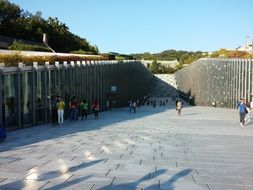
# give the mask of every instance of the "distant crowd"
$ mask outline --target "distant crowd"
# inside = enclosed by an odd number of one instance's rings
[[[89,105],[86,99],[82,99],[81,103],[80,101],[79,103],[77,99],[74,95],[69,103],[70,120],[73,121],[78,120],[79,113],[79,109],[81,113],[81,119],[87,119],[88,113],[88,109]],[[52,98],[51,102],[52,120],[52,124],[54,125],[58,125],[63,123],[64,121],[64,112],[66,104],[63,99],[59,96],[56,96]],[[96,119],[98,118],[99,108],[99,102],[96,100],[94,100],[92,104],[92,110],[94,113]]]

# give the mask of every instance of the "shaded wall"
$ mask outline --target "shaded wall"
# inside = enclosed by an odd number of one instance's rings
[[[51,118],[51,97],[55,95],[60,95],[64,100],[66,104],[65,114],[65,118],[68,118],[69,114],[68,106],[70,101],[73,96],[77,96],[79,101],[84,98],[88,101],[89,105],[96,99],[99,101],[101,110],[106,110],[109,102],[109,107],[116,107],[127,106],[127,102],[131,98],[135,99],[140,98],[145,95],[150,91],[150,84],[153,76],[141,62],[135,61],[126,61],[122,62],[110,61],[94,61],[78,62],[72,62],[56,63],[50,66],[48,63],[40,64],[34,63],[33,66],[25,66],[21,64],[17,67],[0,67],[0,105],[2,105],[0,109],[0,123],[8,129],[19,128],[50,122]],[[116,92],[111,91],[111,86],[116,86]],[[91,113],[91,105],[89,110]]]
[[[184,97],[188,100],[191,95],[193,102],[197,105],[208,106],[212,106],[213,101],[217,107],[231,108],[235,108],[238,99],[242,97],[249,101],[253,101],[253,60],[247,59],[219,59],[205,58],[197,61],[185,68],[176,72],[176,77],[178,88],[182,97]]]

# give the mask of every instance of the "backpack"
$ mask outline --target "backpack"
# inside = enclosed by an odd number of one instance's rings
[[[247,115],[248,111],[247,106],[245,106],[245,112]]]

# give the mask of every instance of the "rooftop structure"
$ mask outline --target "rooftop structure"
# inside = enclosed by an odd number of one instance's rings
[[[251,37],[249,36],[247,36],[246,39],[245,45],[244,46],[240,46],[237,48],[235,49],[238,51],[245,51],[251,53],[253,53],[253,41]]]

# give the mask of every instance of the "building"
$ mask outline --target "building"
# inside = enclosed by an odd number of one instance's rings
[[[249,53],[253,53],[253,41],[251,37],[249,36],[246,37],[246,42],[244,46],[238,46],[240,47],[236,48],[236,51],[245,51]]]
[[[177,68],[175,67],[179,65],[179,64],[178,60],[166,60],[160,61],[162,60],[157,60],[157,62],[158,62],[165,66],[169,66],[173,68]],[[141,60],[142,63],[147,67],[148,64],[152,64],[153,60]]]

